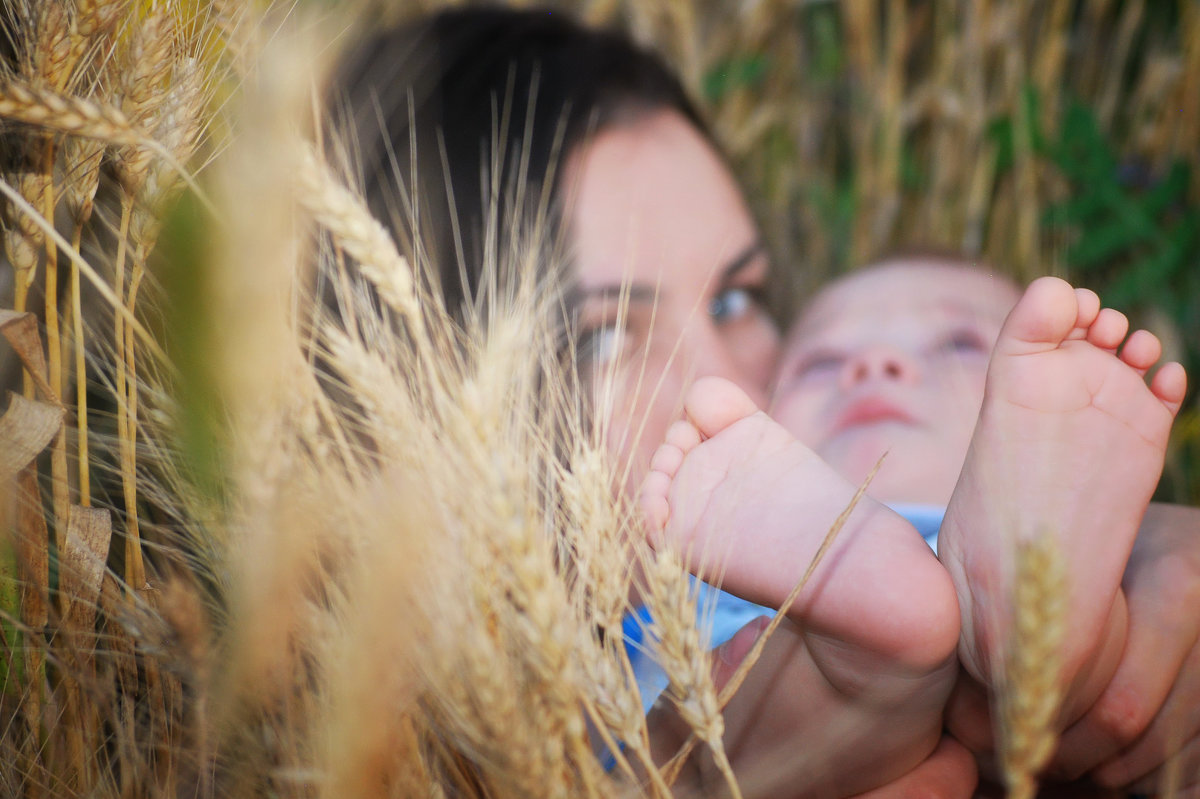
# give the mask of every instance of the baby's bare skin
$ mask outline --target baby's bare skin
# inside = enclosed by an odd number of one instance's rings
[[[1008,603],[1004,566],[1018,536],[1054,529],[1070,566],[1069,636],[1062,644],[1072,703],[1082,711],[1110,679],[1125,635],[1120,580],[1138,524],[1161,471],[1167,438],[1186,386],[1181,366],[1168,363],[1147,386],[1143,377],[1162,355],[1157,338],[1139,330],[1117,351],[1129,325],[1121,314],[1101,308],[1095,295],[1050,278],[1032,284],[1004,324],[990,364],[983,407],[963,472],[951,500],[942,534],[943,569],[907,522],[865,496],[788,616],[799,625],[804,644],[797,657],[808,658],[844,702],[819,715],[826,726],[841,713],[856,720],[855,763],[898,762],[893,731],[904,728],[915,744],[906,754],[915,766],[936,744],[944,701],[957,664],[949,654],[956,637],[959,657],[974,677],[991,686]],[[849,502],[856,489],[725,380],[698,380],[685,401],[686,419],[672,427],[654,459],[641,499],[656,545],[678,547],[695,573],[713,580],[720,575],[727,590],[771,607],[782,604],[834,518]]]
[[[838,763],[796,796],[818,791],[847,795],[876,787],[876,780],[896,778],[926,758],[940,741],[943,706],[957,673],[958,610],[949,576],[914,528],[892,511],[864,495],[788,615],[797,624],[802,641],[792,656],[810,664],[803,686],[813,725],[805,737],[807,758],[820,754],[813,762]],[[831,525],[858,490],[759,409],[734,384],[715,377],[698,380],[685,399],[686,419],[673,425],[653,460],[641,499],[657,546],[677,547],[694,573],[734,593],[768,606],[781,606],[816,552]]]
[[[1120,583],[1140,522],[1161,474],[1170,428],[1185,393],[1186,379],[1179,364],[1165,364],[1147,385],[1145,375],[1161,356],[1161,343],[1147,331],[1137,331],[1125,341],[1129,323],[1121,313],[1101,307],[1097,295],[1054,278],[1043,278],[1033,282],[1006,321],[991,360],[980,417],[939,538],[940,556],[955,582],[964,625],[958,654],[965,668],[984,685],[995,687],[1008,623],[1011,558],[1017,541],[1039,535],[1053,535],[1066,563],[1068,583],[1067,623],[1060,651],[1069,698],[1063,715],[1073,718],[1088,708],[1111,678],[1124,645],[1126,612]]]

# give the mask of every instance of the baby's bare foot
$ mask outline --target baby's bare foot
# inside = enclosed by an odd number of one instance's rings
[[[1147,385],[1145,375],[1161,356],[1161,343],[1147,331],[1137,331],[1123,344],[1129,323],[1121,313],[1100,307],[1098,296],[1054,278],[1043,278],[1031,284],[1004,324],[990,363],[984,402],[960,480],[952,497],[939,539],[939,551],[955,582],[962,615],[961,660],[974,677],[993,687],[1007,626],[1012,556],[1017,541],[1044,534],[1054,535],[1068,571],[1067,623],[1062,648],[1062,664],[1073,704],[1087,705],[1092,686],[1108,683],[1102,673],[1116,664],[1089,662],[1105,651],[1119,655],[1124,633],[1124,603],[1119,584],[1138,526],[1159,478],[1172,421],[1182,402],[1186,380],[1181,366],[1167,363]]]
[[[695,574],[747,599],[776,608],[783,603],[817,551],[832,523],[850,502],[857,489],[761,411],[734,384],[716,377],[699,380],[685,398],[686,419],[673,425],[653,459],[641,498],[654,545],[677,547]],[[789,613],[805,629],[812,653],[832,682],[850,690],[876,677],[879,671],[926,673],[943,666],[954,651],[958,625],[957,608],[950,579],[917,532],[904,519],[864,496]]]
[[[787,615],[800,626],[783,625],[768,646],[764,663],[770,675],[787,674],[786,682],[770,679],[766,692],[730,706],[727,730],[735,748],[774,755],[783,742],[803,741],[806,757],[825,768],[806,771],[805,782],[788,785],[789,795],[848,795],[884,785],[927,759],[942,734],[942,711],[957,673],[958,612],[951,579],[911,524],[864,496]],[[655,545],[677,547],[694,573],[754,602],[780,607],[816,553],[832,523],[849,504],[857,490],[761,411],[734,384],[715,378],[699,379],[685,399],[686,420],[674,424],[653,460],[641,499]]]

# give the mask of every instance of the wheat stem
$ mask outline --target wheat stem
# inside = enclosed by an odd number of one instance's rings
[[[118,405],[117,417],[121,475],[126,516],[126,549],[125,580],[130,587],[139,591],[145,584],[145,573],[141,550],[137,510],[137,501],[135,437],[136,420],[130,417],[129,394],[131,387],[130,359],[131,354],[127,346],[129,339],[126,333],[126,317],[135,318],[126,301],[120,301],[123,312],[115,316],[114,342],[117,350],[116,393]],[[114,287],[118,296],[123,298],[126,293],[125,280],[129,227],[133,211],[133,197],[126,192],[122,198],[122,208],[117,251],[114,267]]]
[[[133,327],[139,340],[156,358],[159,363],[170,364],[165,352],[155,339],[136,319],[130,316],[110,286],[81,255],[70,248],[70,244],[40,214],[21,194],[5,181],[0,178],[0,194],[4,194],[13,204],[15,208],[25,214],[36,227],[55,241],[61,252],[65,253],[87,278],[93,286],[110,305],[115,313],[125,318],[126,323]]]
[[[44,313],[46,336],[48,379],[55,402],[62,403],[63,390],[62,375],[63,340],[60,334],[58,298],[58,245],[47,237],[45,243]],[[70,487],[67,473],[66,424],[59,429],[52,445],[51,462],[53,525],[61,546],[70,498]],[[56,194],[53,180],[56,151],[55,141],[46,135],[42,156],[43,177],[41,198],[43,218],[54,220]]]
[[[79,504],[84,507],[91,507],[89,446],[88,437],[88,416],[86,366],[86,342],[84,335],[80,274],[77,264],[72,260],[71,281],[71,299],[73,332],[76,403],[76,414]],[[82,216],[76,220],[71,243],[72,249],[77,255],[80,251],[84,224]]]

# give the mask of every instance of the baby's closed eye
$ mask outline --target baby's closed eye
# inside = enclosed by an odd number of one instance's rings
[[[993,344],[982,332],[971,328],[959,328],[951,331],[938,339],[934,347],[936,352],[962,356],[989,355]]]
[[[783,377],[788,380],[805,379],[819,379],[836,375],[846,360],[846,354],[837,350],[823,349],[809,352],[796,359],[793,365]]]

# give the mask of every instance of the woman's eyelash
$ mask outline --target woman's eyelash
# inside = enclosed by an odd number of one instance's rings
[[[578,361],[590,363],[606,363],[612,358],[616,351],[615,346],[619,341],[623,334],[621,330],[615,322],[596,324],[580,332],[577,339],[576,350]]]
[[[709,303],[708,312],[711,317],[718,320],[738,317],[752,307],[762,309],[766,304],[766,295],[764,287],[756,285],[740,285],[725,288],[714,296]]]

